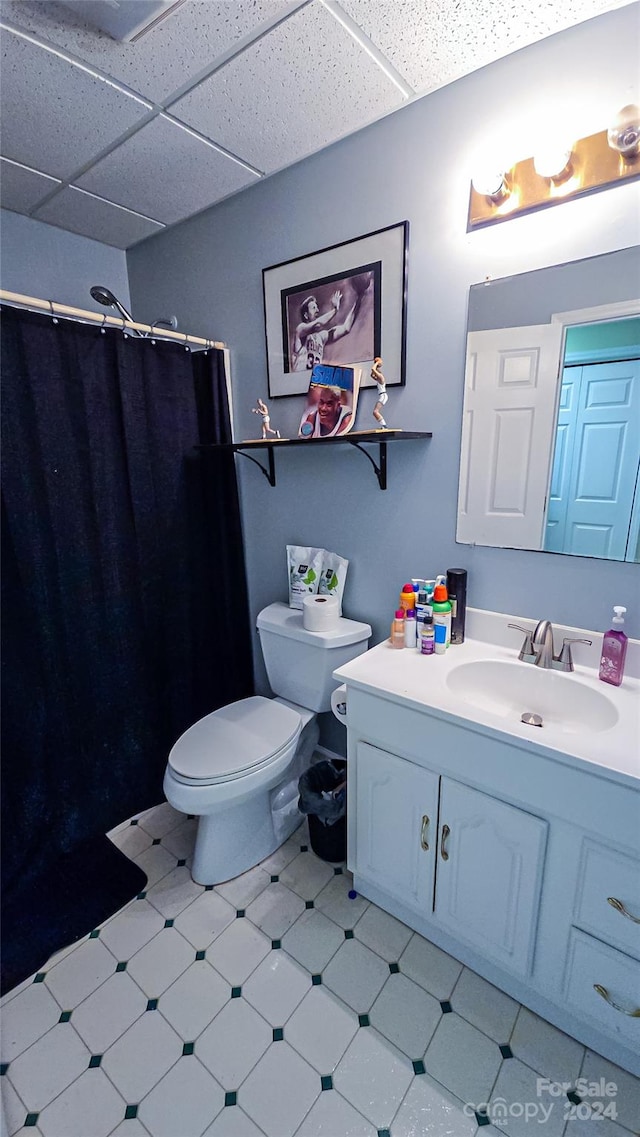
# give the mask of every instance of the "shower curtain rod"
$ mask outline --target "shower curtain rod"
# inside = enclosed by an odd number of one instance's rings
[[[187,345],[196,345],[200,348],[213,348],[224,349],[226,345],[222,342],[210,340],[154,326],[126,320],[122,318],[85,310],[49,300],[37,298],[0,289],[0,301],[16,307],[30,308],[54,316],[96,323],[101,327],[109,326],[144,333],[152,338],[172,340]]]

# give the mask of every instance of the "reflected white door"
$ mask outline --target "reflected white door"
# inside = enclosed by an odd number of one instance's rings
[[[545,549],[586,556],[624,560],[630,531],[630,521],[640,456],[640,360],[564,367],[558,422],[556,448],[550,490]]]
[[[488,545],[532,549],[541,549],[544,536],[546,499],[555,434],[558,383],[563,327],[558,322],[543,325],[472,332],[468,334],[458,510],[457,541]]]

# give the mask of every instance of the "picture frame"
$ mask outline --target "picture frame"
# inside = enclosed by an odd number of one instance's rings
[[[307,395],[312,368],[321,363],[357,367],[362,369],[362,387],[375,387],[375,381],[369,377],[374,358],[382,357],[387,387],[405,386],[407,265],[409,222],[405,220],[363,236],[263,269],[263,286],[269,398]]]

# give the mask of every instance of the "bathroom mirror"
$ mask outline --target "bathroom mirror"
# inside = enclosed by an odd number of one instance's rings
[[[640,248],[632,248],[471,286],[469,302],[457,528],[457,542],[508,548],[517,548],[640,562]]]

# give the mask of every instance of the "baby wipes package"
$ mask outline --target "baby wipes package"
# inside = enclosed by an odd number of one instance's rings
[[[324,550],[323,553],[322,572],[319,583],[318,592],[320,594],[335,596],[338,600],[340,616],[342,612],[342,600],[349,561],[334,553]]]
[[[323,566],[324,549],[291,545],[287,545],[287,553],[289,588],[289,607],[303,609],[303,599],[308,595],[317,593]]]

